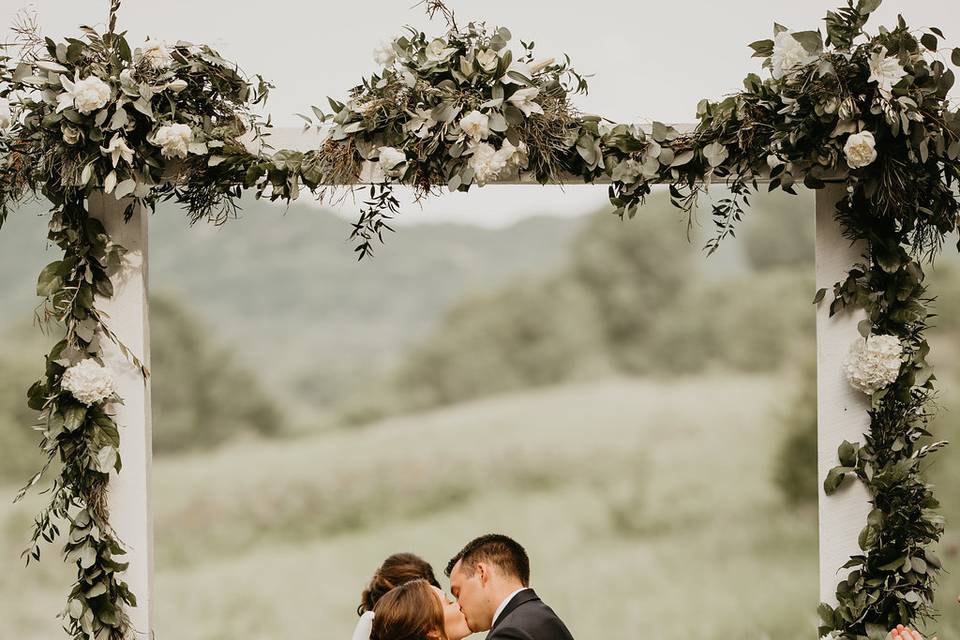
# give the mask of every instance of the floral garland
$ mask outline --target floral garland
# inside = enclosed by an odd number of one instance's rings
[[[880,0],[859,0],[826,15],[826,39],[817,31],[792,32],[776,24],[773,38],[749,45],[771,73],[769,79],[748,75],[743,91],[718,102],[701,101],[696,130],[685,133],[655,121],[649,129],[579,114],[569,98],[588,86],[568,61],[534,58],[532,42],[513,52],[510,30],[472,23],[461,29],[441,0],[426,0],[427,10],[444,16],[449,31],[435,39],[413,29],[374,52],[381,70],[354,89],[345,103],[330,99],[331,114],[317,108],[307,122],[327,132],[321,148],[304,153],[280,150],[267,158],[251,145],[263,126],[250,112],[270,88],[261,78],[255,87],[207,46],[149,43],[134,52],[114,27],[119,0],[114,0],[107,34],[84,28],[85,39],[53,43],[24,28],[24,51],[16,65],[0,58],[0,223],[26,193],[43,194],[52,204],[49,238],[64,250],[64,259],[45,268],[37,284],[45,319],[62,323],[66,336],[48,356],[45,376],[29,390],[30,405],[41,412],[44,452],[62,465],[47,508],[37,519],[30,557],[39,560],[41,539],[50,542],[59,534],[56,520],[69,521],[68,560],[76,562],[78,574],[65,614],[73,638],[124,638],[129,630],[123,608],[136,600],[118,577],[123,549],[109,525],[104,496],[109,470],[120,469],[118,431],[109,409],[118,399],[102,365],[100,343],[115,338],[94,306],[94,293],[107,298],[124,253],[86,211],[86,196],[97,190],[128,198],[131,208],[175,197],[194,219],[227,220],[235,210],[234,198],[246,187],[274,200],[297,198],[301,183],[322,197],[340,185],[369,185],[369,197],[352,232],[360,258],[369,256],[399,207],[391,189],[401,183],[426,196],[444,187],[456,192],[502,179],[609,181],[609,198],[619,217],[633,217],[654,184],[669,183],[672,202],[688,214],[709,184],[722,180],[731,194],[712,205],[717,234],[707,246],[712,253],[734,230],[760,181],[793,194],[799,181],[811,189],[840,181],[847,189],[835,213],[849,239],[864,241],[870,250],[834,288],[830,314],[860,308],[868,314],[844,368],[852,386],[871,396],[870,429],[862,444],[844,442],[823,487],[829,495],[851,476],[867,485],[874,505],[859,541],[863,552],[846,563],[852,571],[837,587],[838,606],[820,605],[821,634],[849,640],[916,637],[904,625],[929,620],[940,561],[929,549],[942,535],[943,521],[921,468],[925,458],[946,443],[929,441],[930,401],[935,393],[924,333],[929,312],[921,263],[934,257],[957,225],[956,179],[960,178],[960,115],[946,100],[955,78],[938,45],[944,34],[935,26],[918,35],[901,19],[895,27],[870,36],[863,28]],[[960,67],[960,49],[953,49],[952,62]]]
[[[927,442],[934,377],[925,359],[930,349],[924,337],[929,311],[921,263],[934,257],[957,225],[956,179],[960,178],[960,115],[946,100],[955,78],[944,55],[960,66],[960,50],[940,51],[941,31],[935,27],[915,34],[901,18],[895,27],[870,36],[863,28],[880,0],[848,0],[847,6],[826,15],[826,40],[819,31],[794,32],[775,24],[774,38],[750,44],[771,77],[747,76],[743,91],[719,102],[701,101],[696,130],[685,134],[656,121],[649,130],[577,114],[566,98],[573,92],[561,80],[561,74],[574,74],[579,91],[587,84],[568,67],[533,61],[531,44],[518,59],[507,49],[509,31],[472,24],[461,30],[447,11],[447,36],[430,40],[414,31],[374,52],[384,70],[353,90],[349,103],[332,102],[333,115],[316,114],[332,128],[323,149],[302,156],[305,184],[370,182],[371,196],[354,229],[361,258],[370,254],[371,239],[380,238],[398,204],[389,192],[391,183],[411,184],[423,195],[438,185],[461,191],[519,172],[544,183],[572,174],[587,182],[610,181],[610,200],[619,216],[633,217],[654,183],[669,183],[672,202],[689,214],[709,184],[722,179],[731,194],[712,205],[717,234],[707,245],[711,253],[735,229],[760,181],[793,194],[798,181],[815,190],[840,181],[847,190],[835,213],[849,239],[865,241],[868,253],[835,288],[830,314],[857,308],[868,313],[845,366],[850,384],[871,397],[870,428],[863,444],[842,443],[838,453],[840,463],[823,482],[826,493],[834,493],[847,476],[857,476],[871,492],[873,508],[859,540],[863,554],[852,557],[845,567],[853,570],[837,587],[838,607],[821,604],[821,634],[852,640],[884,638],[895,624],[923,622],[931,618],[935,580],[942,563],[930,549],[943,533],[943,521],[920,466],[946,442]]]
[[[47,463],[17,496],[18,500],[52,468],[58,470],[49,490],[49,502],[35,520],[31,546],[24,554],[28,562],[40,560],[42,542],[52,543],[67,522],[65,557],[78,571],[63,615],[65,629],[73,639],[121,640],[132,635],[125,606],[136,606],[136,597],[118,575],[126,569],[123,544],[110,526],[106,495],[110,470],[120,471],[119,434],[112,407],[120,401],[103,360],[103,345],[110,340],[148,375],[140,361],[117,340],[96,305],[96,297],[109,298],[114,294],[110,278],[122,265],[124,249],[109,238],[102,224],[88,214],[87,197],[100,190],[126,202],[128,218],[138,205],[153,208],[159,200],[173,198],[184,204],[191,218],[223,220],[235,211],[234,199],[244,187],[266,185],[266,176],[274,166],[246,149],[260,134],[261,124],[249,109],[266,98],[268,85],[260,78],[255,86],[207,46],[148,42],[134,51],[115,27],[119,0],[114,0],[106,34],[84,26],[83,37],[57,42],[42,38],[29,20],[19,25],[19,57],[0,56],[0,227],[17,203],[29,195],[41,195],[51,203],[48,239],[62,249],[64,258],[47,265],[38,278],[37,293],[44,299],[37,317],[62,328],[64,337],[47,355],[44,375],[28,390],[29,406],[37,411]]]
[[[847,476],[855,476],[868,487],[873,508],[858,539],[862,554],[851,557],[844,567],[852,570],[837,586],[837,607],[820,604],[821,634],[851,640],[884,638],[893,625],[923,623],[932,618],[935,581],[942,563],[930,548],[941,538],[944,524],[937,502],[921,471],[926,458],[947,443],[928,440],[935,379],[926,359],[930,349],[924,335],[930,313],[921,263],[933,258],[956,227],[960,206],[955,191],[960,172],[960,115],[946,100],[955,78],[938,45],[944,34],[935,26],[922,33],[912,32],[901,17],[896,26],[871,36],[862,29],[880,0],[861,0],[826,16],[826,40],[816,31],[792,32],[777,24],[774,38],[750,45],[772,73],[767,80],[748,75],[744,91],[717,103],[701,102],[699,127],[691,137],[697,155],[670,187],[682,206],[688,206],[705,184],[697,181],[708,164],[728,181],[732,196],[714,206],[713,217],[719,231],[710,249],[731,232],[759,178],[768,178],[771,186],[791,193],[799,177],[809,188],[823,188],[828,181],[840,181],[847,189],[835,212],[846,236],[869,247],[862,263],[853,265],[844,281],[836,284],[829,314],[861,308],[868,316],[859,326],[864,339],[854,342],[844,368],[851,385],[870,396],[870,427],[862,444],[843,442],[838,451],[839,463],[823,481],[826,494],[835,492]],[[960,66],[960,48],[947,53]],[[827,292],[821,289],[814,300],[820,304]]]

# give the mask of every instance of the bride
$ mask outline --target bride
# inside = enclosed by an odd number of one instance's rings
[[[378,605],[383,598],[397,588],[415,581],[426,582],[431,599],[416,595],[412,597],[413,602],[421,601],[416,611],[393,611],[393,607],[397,606],[396,595],[391,597],[392,604],[388,603],[379,609],[390,622],[391,629],[410,628],[416,628],[425,624],[432,629],[442,629],[442,635],[423,635],[424,639],[449,640],[461,640],[471,633],[457,604],[442,592],[431,565],[417,555],[410,553],[402,553],[389,556],[376,571],[362,594],[358,612],[361,616],[351,640],[371,640]],[[442,613],[440,627],[432,617],[438,599]],[[427,623],[416,618],[422,614],[432,618]],[[382,640],[390,640],[401,636],[385,635]],[[411,599],[409,594],[404,594],[405,602]],[[423,591],[422,586],[412,588]],[[392,609],[388,614],[386,608]]]
[[[446,596],[446,594],[425,580],[418,579],[395,588],[382,597],[375,605],[370,640],[462,640],[471,633],[466,623],[465,618],[458,605]]]

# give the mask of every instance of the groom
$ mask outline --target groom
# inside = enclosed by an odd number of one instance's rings
[[[471,632],[490,631],[486,640],[574,640],[567,628],[557,615],[537,595],[529,586],[530,566],[527,554],[521,545],[506,536],[491,534],[476,539],[466,545],[447,565],[446,574],[450,579],[451,591],[457,599]]]

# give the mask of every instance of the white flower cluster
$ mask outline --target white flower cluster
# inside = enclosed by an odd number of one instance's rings
[[[891,335],[872,335],[865,339],[857,339],[851,346],[844,368],[849,383],[855,388],[866,394],[871,394],[892,384],[898,377],[903,358],[903,347],[898,337]]]
[[[790,32],[782,31],[775,36],[773,53],[771,58],[772,68],[772,74],[775,79],[780,80],[791,71],[816,61],[818,56],[807,51],[799,41]]]
[[[161,126],[154,135],[153,144],[161,148],[161,154],[166,158],[183,158],[187,157],[190,143],[193,141],[193,133],[191,128],[187,124],[176,124]]]
[[[80,402],[89,406],[104,401],[115,393],[113,381],[107,369],[92,359],[86,359],[68,368],[62,376],[61,384],[62,388],[70,393]]]
[[[75,107],[79,113],[86,115],[100,109],[106,105],[110,98],[111,94],[110,86],[98,77],[92,75],[81,80],[78,73],[73,81],[68,80],[64,74],[59,77],[65,91],[57,96],[58,103],[57,112],[61,112],[68,108]]]

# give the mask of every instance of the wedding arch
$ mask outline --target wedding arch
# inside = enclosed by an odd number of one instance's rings
[[[461,27],[441,0],[425,0],[426,9],[447,21],[446,33],[433,38],[413,29],[375,52],[380,69],[340,100],[304,119],[327,132],[318,150],[270,152],[262,143],[266,123],[252,110],[266,100],[270,85],[258,76],[249,78],[205,44],[150,42],[133,49],[116,27],[120,0],[112,0],[106,32],[81,26],[81,37],[57,42],[22,24],[16,56],[0,54],[0,226],[22,198],[35,194],[51,202],[48,239],[64,251],[37,279],[42,318],[64,331],[27,398],[38,414],[46,464],[19,496],[52,472],[49,504],[37,517],[27,559],[40,560],[42,545],[64,534],[66,559],[78,570],[64,613],[65,628],[75,640],[121,640],[152,629],[151,465],[147,229],[149,213],[160,200],[177,200],[193,220],[233,218],[241,191],[254,188],[258,197],[289,201],[306,188],[320,197],[358,185],[369,191],[352,233],[360,259],[370,255],[399,207],[392,187],[406,185],[421,195],[491,183],[604,183],[617,216],[633,218],[655,184],[668,185],[672,202],[687,216],[708,186],[723,185],[729,193],[712,204],[717,233],[707,250],[732,234],[760,185],[792,193],[799,184],[817,190],[816,213],[819,474],[820,478],[820,636],[880,640],[897,624],[918,625],[930,619],[940,560],[931,550],[945,527],[922,471],[926,457],[945,446],[927,431],[934,385],[924,333],[930,313],[923,269],[957,227],[960,168],[960,113],[947,102],[960,49],[943,50],[938,27],[913,32],[904,20],[871,36],[863,28],[881,0],[853,0],[825,17],[825,33],[775,27],[773,37],[750,44],[770,76],[749,75],[737,95],[698,104],[696,125],[685,130],[656,122],[646,128],[579,114],[571,99],[588,86],[567,59],[535,59],[533,42],[512,50],[510,30],[475,22]]]

